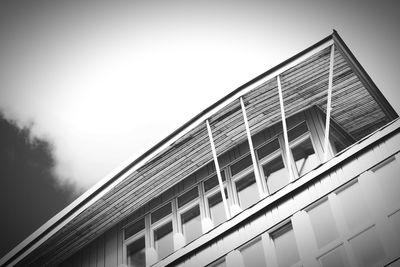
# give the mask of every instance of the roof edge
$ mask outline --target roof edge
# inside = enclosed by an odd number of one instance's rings
[[[155,153],[158,153],[164,147],[175,141],[175,139],[179,138],[181,133],[187,130],[192,126],[217,109],[226,102],[231,99],[247,92],[249,87],[253,86],[267,77],[277,73],[282,73],[284,68],[290,64],[300,59],[318,48],[328,44],[336,39],[340,37],[334,29],[334,33],[330,35],[263,73],[246,83],[242,85],[204,110],[166,137],[150,148],[134,160],[130,160],[113,171],[89,189],[74,201],[49,220],[33,233],[16,246],[16,247],[0,259],[0,266],[12,263],[16,263],[20,261],[22,257],[28,254],[34,249],[49,238],[63,226],[92,204],[106,193],[117,184],[123,180],[133,172],[132,168],[144,163]],[[386,101],[390,107],[390,104]]]
[[[398,117],[397,113],[384,96],[373,81],[366,71],[359,62],[343,40],[337,32],[337,31],[333,29],[332,37],[336,46],[343,56],[346,61],[353,71],[359,78],[362,83],[366,89],[382,109],[385,114],[390,120],[390,121]]]

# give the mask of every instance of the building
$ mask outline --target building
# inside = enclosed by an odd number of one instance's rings
[[[355,58],[335,30],[331,35],[237,89],[198,115],[137,159],[97,184],[35,232],[2,259],[0,265],[14,266],[241,266],[400,266],[400,175],[400,122],[396,113]]]

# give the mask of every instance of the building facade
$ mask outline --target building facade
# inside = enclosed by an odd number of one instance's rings
[[[44,225],[2,259],[0,264],[6,266],[235,266],[400,266],[400,122],[396,113],[355,58],[336,31],[331,35],[237,89],[198,115],[140,157],[104,179]]]

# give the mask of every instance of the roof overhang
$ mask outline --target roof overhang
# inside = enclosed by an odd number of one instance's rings
[[[358,139],[398,117],[394,110],[380,92],[337,33],[331,35],[238,88],[203,111],[136,159],[127,162],[104,178],[37,230],[0,260],[0,265],[12,265],[22,262],[32,262],[48,254],[54,259],[64,259],[117,223],[153,197],[212,160],[204,121],[208,118],[215,135],[215,140],[218,153],[222,153],[245,138],[237,100],[242,96],[247,107],[250,128],[253,134],[265,127],[279,121],[279,108],[275,108],[277,94],[276,87],[276,76],[281,75],[287,117],[311,105],[317,105],[324,109],[326,100],[326,88],[329,62],[329,50],[331,45],[336,44],[333,95],[333,109],[332,118],[340,125]]]

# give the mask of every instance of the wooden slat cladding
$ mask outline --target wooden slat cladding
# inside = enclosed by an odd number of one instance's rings
[[[34,263],[36,259],[46,258],[49,253],[55,258],[60,257],[64,258],[95,238],[102,236],[105,230],[110,228],[123,218],[128,218],[131,213],[145,205],[144,213],[159,203],[152,198],[168,190],[173,190],[164,194],[164,200],[177,187],[182,180],[211,162],[212,158],[210,146],[205,125],[200,124],[171,145],[158,154],[69,223],[27,258],[23,263]],[[333,75],[332,108],[331,116],[344,130],[357,139],[361,138],[389,120],[381,108],[367,90],[339,52],[335,50],[335,58]],[[328,85],[329,57],[330,47],[320,52],[281,74],[281,78],[286,116],[288,117],[308,108],[313,105],[317,105],[325,111]],[[263,130],[281,120],[276,78],[272,78],[243,96],[253,141],[263,135]],[[227,151],[246,140],[246,134],[239,101],[236,99],[209,118],[217,151],[222,161]]]

